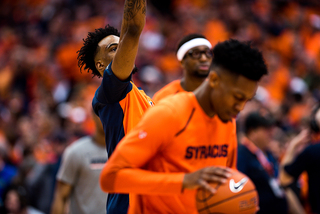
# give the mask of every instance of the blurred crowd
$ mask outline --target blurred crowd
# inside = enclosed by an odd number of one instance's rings
[[[77,53],[89,31],[110,24],[120,29],[124,0],[14,0],[1,0],[0,5],[0,195],[0,206],[4,205],[5,189],[11,184],[16,184],[13,188],[30,195],[27,204],[45,213],[49,213],[55,181],[55,176],[65,147],[80,137],[94,132],[94,124],[90,116],[92,97],[101,80],[79,69],[77,62]],[[274,142],[271,148],[275,155],[280,159],[290,138],[299,132],[302,126],[306,126],[312,108],[320,99],[320,1],[315,0],[150,0],[148,3],[146,25],[141,36],[138,56],[136,62],[139,72],[133,76],[136,85],[141,86],[150,97],[164,85],[182,76],[182,70],[175,54],[177,44],[184,35],[191,33],[202,33],[214,45],[229,38],[233,38],[243,41],[251,40],[253,45],[262,50],[270,74],[262,80],[254,100],[248,103],[238,119],[240,137],[242,130],[241,121],[247,113],[264,107],[276,118],[278,128],[274,134]]]

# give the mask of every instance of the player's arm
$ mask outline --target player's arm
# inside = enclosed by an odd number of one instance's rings
[[[297,156],[297,151],[300,146],[306,144],[307,141],[308,143],[308,136],[309,134],[307,130],[303,130],[294,138],[293,138],[288,147],[282,159],[280,166],[279,175],[279,179],[282,186],[287,186],[291,184],[294,180],[294,177],[287,173],[285,169],[285,166],[291,164]]]
[[[66,204],[73,188],[75,183],[78,178],[78,172],[81,167],[84,160],[80,153],[78,152],[76,148],[71,146],[67,147],[64,151],[62,158],[61,164],[58,171],[57,176],[57,181],[55,190],[54,199],[51,210],[51,214],[60,214],[65,213],[66,208]],[[72,145],[77,145],[76,142]]]
[[[127,80],[131,73],[134,67],[135,59],[137,54],[139,42],[140,35],[143,29],[145,24],[146,14],[146,0],[126,0],[125,2],[124,11],[121,29],[120,39],[116,54],[115,54],[113,62],[111,68],[115,75],[121,80]]]
[[[119,193],[135,193],[146,194],[179,193],[181,190],[184,173],[171,173],[173,174],[154,172],[145,170],[142,168],[166,146],[165,142],[170,141],[172,134],[176,129],[176,123],[174,122],[169,123],[170,119],[174,118],[174,115],[168,107],[159,105],[153,107],[144,114],[137,126],[128,133],[119,143],[110,158],[105,165],[100,175],[100,185],[102,190],[106,192]]]
[[[69,198],[72,188],[72,186],[68,184],[58,180],[56,184],[56,188],[55,190],[53,204],[52,202],[51,214],[63,214],[65,213],[67,200]]]
[[[285,188],[285,192],[288,203],[289,211],[290,214],[305,214],[305,211],[299,199],[296,194],[295,194],[291,188],[287,188],[286,190]]]
[[[228,169],[224,169],[217,167],[208,167],[192,173],[177,172],[175,173],[166,173],[150,171],[143,169],[152,158],[157,158],[157,155],[165,152],[165,148],[172,140],[179,127],[178,120],[174,119],[176,114],[169,109],[162,105],[158,105],[148,110],[143,117],[137,126],[119,143],[111,157],[104,167],[100,175],[100,183],[102,190],[106,192],[121,193],[152,194],[179,194],[184,188],[189,189],[194,189],[201,186],[206,188],[210,188],[208,182],[212,181],[221,182],[227,177]]]

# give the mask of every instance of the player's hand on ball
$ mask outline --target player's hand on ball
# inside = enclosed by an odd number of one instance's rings
[[[192,173],[189,173],[185,174],[183,181],[183,189],[193,189],[201,187],[205,189],[206,189],[214,194],[217,191],[208,184],[213,182],[220,183],[225,183],[227,180],[231,175],[231,169],[229,168],[217,167],[206,167]]]

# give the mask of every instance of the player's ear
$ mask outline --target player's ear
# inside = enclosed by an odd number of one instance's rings
[[[103,74],[105,67],[103,62],[101,61],[103,60],[97,60],[95,63],[95,65],[96,69],[100,72],[98,73],[102,73]]]
[[[184,64],[185,60],[186,59],[183,59],[180,61],[179,62],[181,66],[181,67],[185,69],[185,62]]]
[[[219,75],[214,71],[210,71],[208,77],[210,87],[213,88],[217,87],[218,84],[220,79],[219,80]]]

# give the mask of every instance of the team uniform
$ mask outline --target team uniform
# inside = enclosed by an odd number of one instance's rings
[[[181,80],[179,79],[180,80],[175,80],[165,86],[156,93],[154,95],[152,99],[156,104],[159,100],[160,100],[170,95],[185,91],[182,87],[181,84]]]
[[[236,158],[237,146],[235,121],[224,123],[216,116],[212,118],[208,117],[199,104],[195,96],[192,92],[181,92],[181,93],[171,96],[163,100],[154,107],[146,112],[139,123],[121,142],[116,149],[113,155],[102,171],[100,182],[103,188],[111,192],[130,193],[130,202],[129,213],[197,213],[195,201],[195,190],[187,190],[182,191],[182,184],[185,173],[193,172],[204,167],[211,166],[227,166],[232,168],[236,168]]]
[[[70,185],[73,186],[70,197],[70,214],[84,214],[89,213],[102,214],[106,214],[105,203],[108,195],[102,191],[99,185],[99,180],[100,172],[107,160],[107,155],[103,147],[96,144],[91,137],[87,136],[79,139],[66,148],[65,153],[64,151],[62,162],[57,175],[57,180],[61,181]]]
[[[138,122],[143,114],[149,107],[153,106],[152,100],[140,89],[131,81],[131,75],[127,81],[121,81],[115,76],[111,68],[111,62],[104,72],[102,82],[96,92],[92,103],[94,111],[99,117],[104,128],[106,145],[106,147],[110,158],[118,143]],[[116,214],[127,213],[127,211],[129,200],[128,195],[118,194],[108,194],[107,209],[108,214]]]

